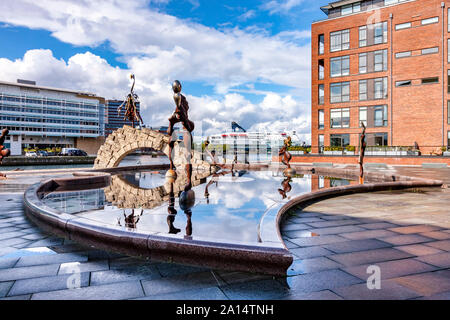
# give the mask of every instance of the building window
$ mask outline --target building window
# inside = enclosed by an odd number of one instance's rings
[[[359,73],[367,73],[367,53],[362,53],[360,54],[359,55]]]
[[[450,99],[448,102],[447,115],[448,120],[447,118],[447,124],[450,124]]]
[[[369,126],[367,124],[367,107],[360,107],[359,110],[359,125],[361,128],[363,123],[365,127]]]
[[[447,147],[449,150],[450,146],[450,131],[448,131],[448,136]]]
[[[448,45],[447,47],[448,49],[447,48],[448,54],[448,62],[450,62],[450,49],[449,51],[450,45],[450,39],[448,39],[447,43],[448,41]]]
[[[388,97],[387,90],[387,77],[382,77],[384,78],[367,79],[359,81],[359,100],[365,100],[384,99]]]
[[[369,128],[378,127],[384,127],[388,125],[388,120],[387,105],[378,106],[359,107],[359,123],[360,127],[363,122],[365,126]]]
[[[422,49],[421,52],[422,55],[437,53],[439,52],[439,48],[437,47],[432,47],[434,48],[430,48]]]
[[[388,137],[387,133],[367,133],[366,136],[366,142],[367,146],[387,146],[388,144],[387,140],[388,141],[387,137]]]
[[[350,82],[344,82],[340,83],[334,83],[330,85],[330,102],[332,103],[347,102],[350,100]]]
[[[396,4],[396,3],[408,1],[409,0],[386,0],[384,1],[385,5]]]
[[[339,147],[345,147],[349,145],[350,143],[350,135],[348,134],[331,134],[330,137],[330,146]]]
[[[338,31],[330,33],[330,51],[333,52],[349,49],[350,47],[350,30],[348,29],[346,30]]]
[[[365,47],[367,44],[367,26],[363,26],[359,28],[359,46],[361,47]]]
[[[349,108],[342,108],[340,109],[331,109],[330,112],[330,127],[333,128],[348,128],[350,123],[350,113]]]
[[[350,61],[350,57],[348,56],[342,56],[344,57],[340,57],[332,58],[330,60],[330,76],[332,77],[336,77],[349,75]]]
[[[318,65],[319,69],[318,72],[318,76],[319,80],[323,80],[324,78],[324,61],[322,58],[320,61],[319,59],[319,63]]]
[[[318,110],[318,129],[324,129],[324,110]]]
[[[324,135],[318,135],[318,139],[319,153],[323,153],[324,141]]]
[[[319,88],[318,92],[319,98],[319,105],[323,105],[324,103],[324,96],[325,98],[324,91],[324,85],[322,84],[320,84],[318,90]]]
[[[387,126],[387,121],[388,123],[387,116],[387,107],[386,105],[384,106],[375,106],[374,109],[374,126],[376,127],[380,127]]]
[[[439,77],[430,77],[428,78],[423,78],[421,81],[422,84],[432,84],[439,83]]]
[[[438,17],[431,17],[433,18],[423,19],[421,22],[422,25],[426,25],[431,24],[438,23],[439,19]]]
[[[367,92],[367,80],[360,80],[359,83],[359,100],[361,100],[363,101],[368,99]]]
[[[374,71],[380,71],[387,70],[387,50],[380,50],[374,52]]]
[[[319,39],[318,44],[319,42],[319,55],[325,54],[324,53],[324,34],[320,34],[318,37]]]
[[[357,3],[342,6],[341,9],[341,15],[346,15],[359,12],[361,11],[361,6],[360,2],[355,2]]]
[[[401,81],[398,81],[395,83],[396,87],[410,86],[412,83],[412,81],[410,80],[405,80]]]
[[[387,43],[387,22],[381,22],[375,24],[359,27],[359,46],[361,47],[379,44],[383,43]]]
[[[411,28],[412,25],[411,22],[407,22],[407,23],[398,24],[395,26],[395,30],[399,30]]]
[[[412,53],[410,52],[412,51],[407,51],[405,52],[399,52],[395,54],[395,57],[398,58],[410,57]]]

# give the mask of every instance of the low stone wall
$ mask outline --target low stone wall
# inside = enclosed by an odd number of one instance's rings
[[[11,156],[4,159],[2,165],[7,166],[21,166],[44,165],[60,165],[83,164],[94,164],[94,162],[96,157],[94,156],[81,157],[77,156],[60,156],[38,157]]]
[[[364,156],[364,163],[381,163],[389,165],[417,165],[419,166],[425,163],[441,163],[450,166],[450,157],[438,156]],[[296,163],[318,163],[323,162],[337,164],[358,164],[358,155],[329,155],[309,154],[304,155],[293,156],[290,162],[291,164]],[[272,162],[281,162],[281,157],[276,156],[272,158]]]

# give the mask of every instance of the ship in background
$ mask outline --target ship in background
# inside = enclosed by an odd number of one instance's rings
[[[295,131],[277,132],[249,132],[235,122],[231,122],[231,131],[224,132],[219,134],[209,136],[209,141],[212,146],[226,145],[235,149],[259,153],[263,153],[265,152],[270,153],[273,149],[278,150],[283,146],[284,140],[289,136],[291,137],[293,146],[300,145],[303,143],[301,142]]]

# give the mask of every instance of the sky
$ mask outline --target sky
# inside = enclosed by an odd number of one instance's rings
[[[0,80],[15,82],[17,78],[37,81],[38,85],[87,91],[111,99],[125,99],[131,84],[129,74],[134,73],[136,78],[136,91],[141,102],[141,114],[146,125],[154,127],[167,124],[167,120],[174,110],[171,83],[176,79],[181,81],[184,93],[190,105],[189,116],[196,123],[195,135],[210,135],[229,130],[234,120],[249,131],[296,131],[301,140],[310,142],[310,27],[312,22],[326,18],[320,7],[330,2],[321,0],[69,0],[0,0]]]

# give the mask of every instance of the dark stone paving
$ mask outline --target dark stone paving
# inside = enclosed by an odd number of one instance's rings
[[[179,265],[140,259],[102,251],[43,233],[26,219],[22,210],[22,194],[0,193],[2,208],[0,212],[0,299],[36,300],[41,299],[181,299],[201,300],[224,299],[324,299],[328,300],[357,299],[450,299],[450,214],[448,210],[450,202],[450,190],[433,189],[422,192],[401,191],[351,195],[325,200],[296,211],[282,227],[282,232],[286,245],[294,256],[294,262],[288,271],[287,277],[274,278],[270,276]],[[367,282],[371,273],[366,272],[370,266],[379,266],[381,274],[381,289],[368,289]],[[434,178],[444,175],[450,183],[450,170],[424,171],[417,168],[418,175],[426,176],[432,173]],[[311,231],[318,236],[306,237]],[[79,285],[78,289],[70,289],[75,284]]]

